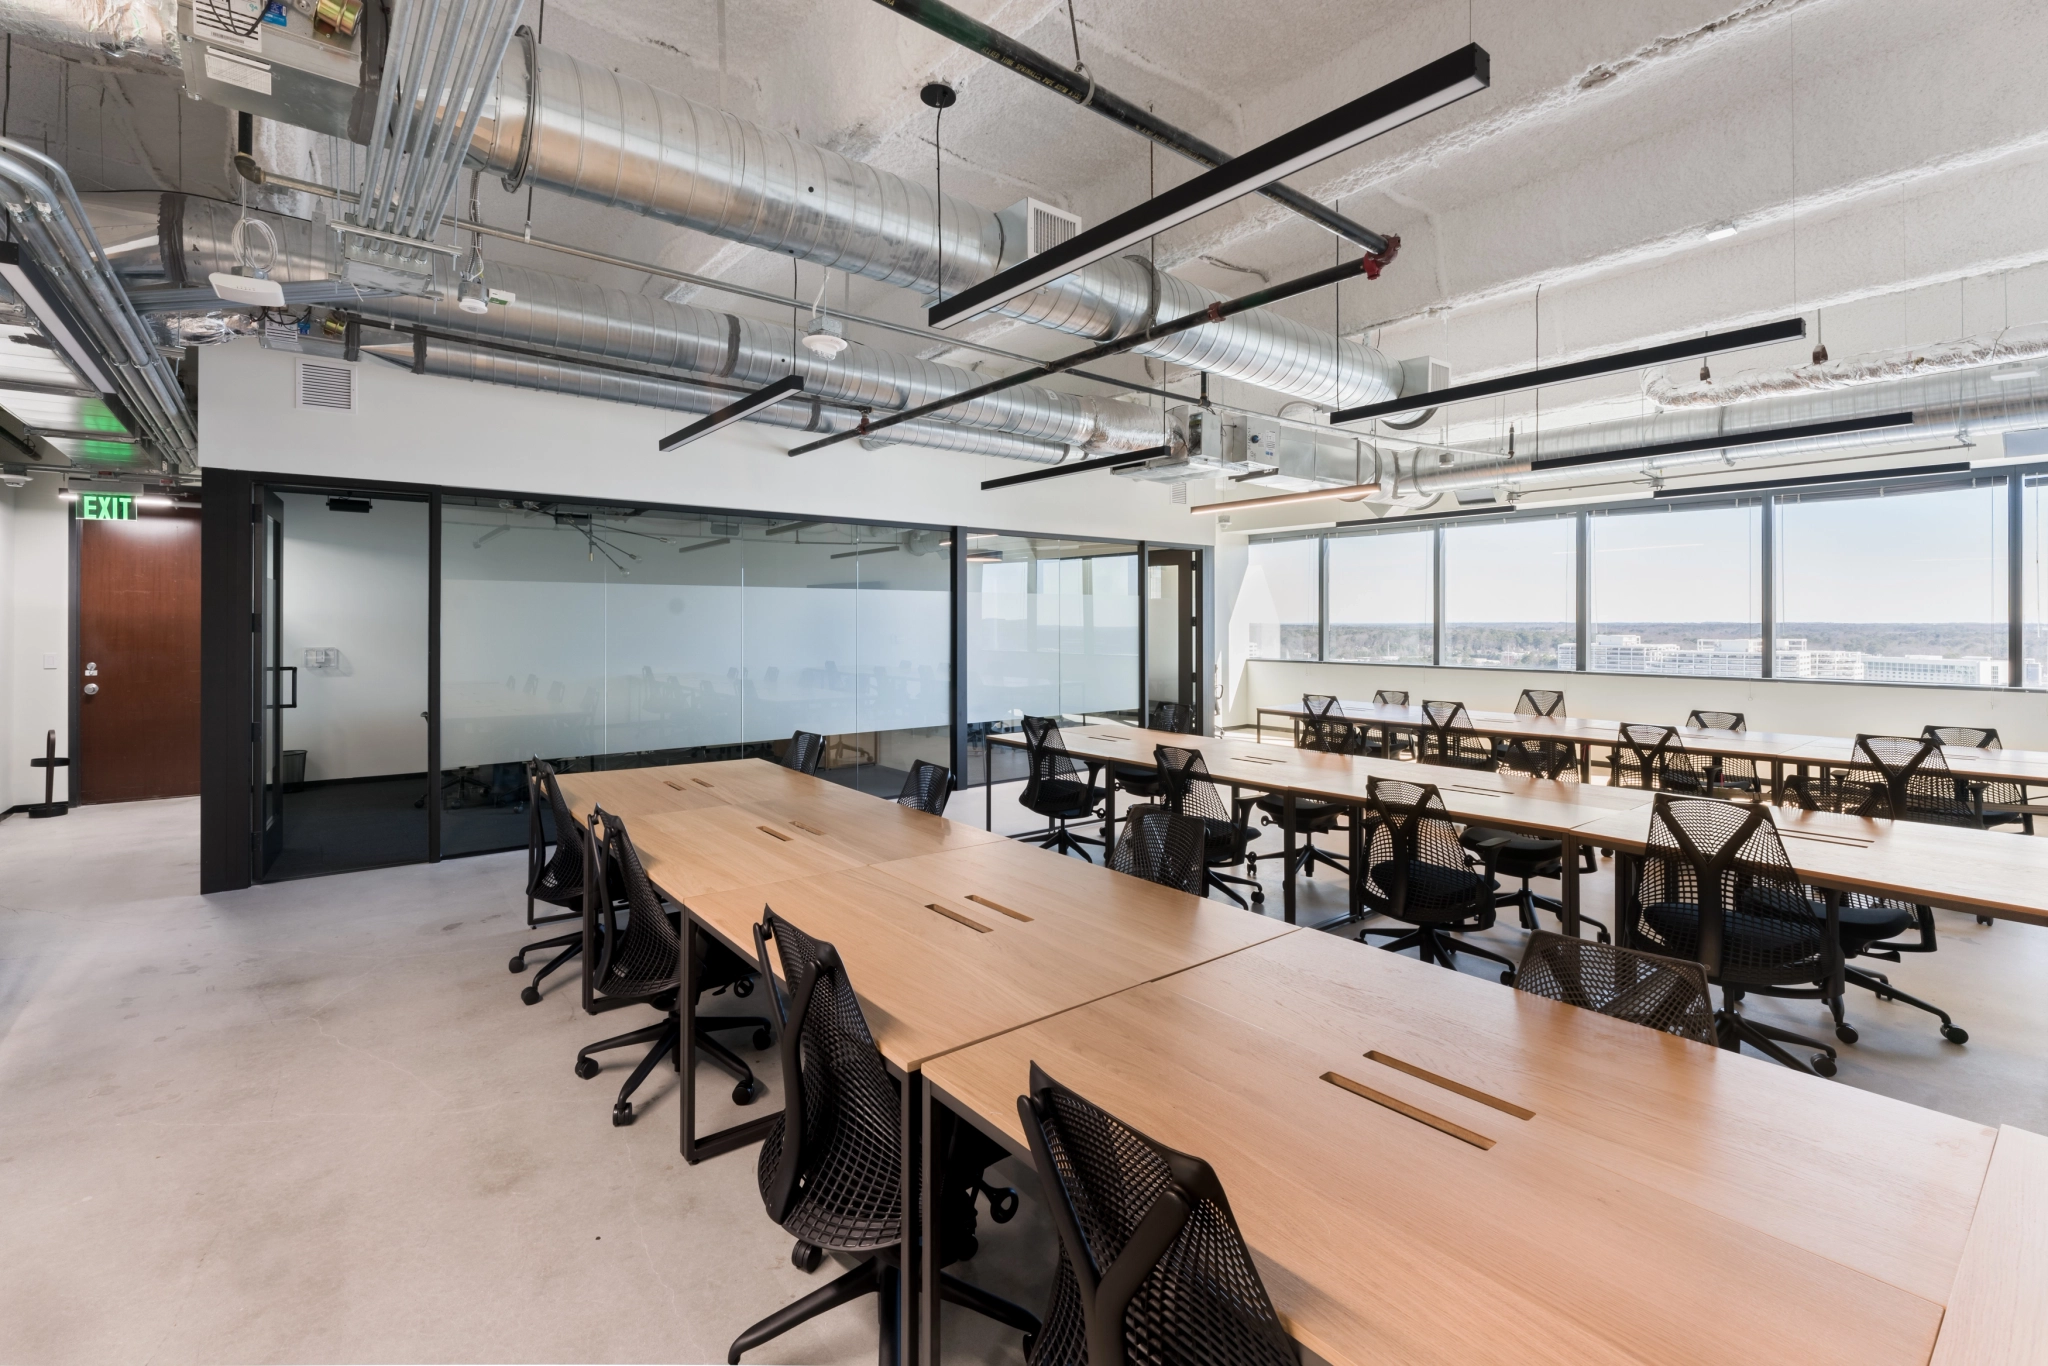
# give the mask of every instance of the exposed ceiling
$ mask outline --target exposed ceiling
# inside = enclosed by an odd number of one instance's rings
[[[1492,54],[1492,89],[1297,176],[1292,184],[1403,243],[1385,276],[1280,306],[1296,318],[1373,340],[1393,358],[1431,353],[1466,379],[1802,312],[1818,323],[1834,356],[1935,343],[2048,318],[2048,95],[2032,69],[2048,38],[2048,7],[2015,0],[1928,9],[1908,0],[1458,0],[1416,4],[1270,0],[1255,9],[1221,0],[1072,0],[1082,57],[1097,80],[1226,150],[1241,151],[1472,39]],[[1097,221],[1197,172],[1198,168],[865,0],[534,1],[527,14],[546,44],[918,180],[934,176],[934,114],[916,98],[926,80],[949,80],[961,94],[942,122],[945,188],[995,209],[1030,194]],[[111,75],[109,62],[69,51],[62,62],[25,44],[12,63],[8,134],[48,142],[85,190],[157,187],[230,194],[224,112],[177,98],[174,79]],[[1277,205],[1253,197],[1161,237],[1160,264],[1226,294],[1331,263],[1335,240]],[[811,299],[821,273],[764,252],[541,192],[531,203],[535,233]],[[1627,374],[1469,406],[1433,430],[1454,441],[1642,411],[1641,375]],[[1068,5],[1037,0],[959,0],[963,9],[1063,62],[1072,58]],[[329,181],[348,152],[325,139],[277,128],[263,142],[276,169]],[[834,279],[830,301],[906,322],[919,318],[924,298],[869,281]],[[669,284],[492,242],[489,255],[657,294]],[[1055,356],[1073,339],[997,319],[974,326],[970,335],[1019,352]],[[1714,361],[1714,374],[1805,362],[1812,340]],[[518,227],[528,200],[485,185],[484,219]],[[1271,411],[1278,397],[1222,385],[1220,397]],[[761,315],[774,310],[719,295],[716,306]],[[906,341],[853,328],[856,339],[891,348]],[[922,353],[970,365],[980,358],[940,347]],[[1147,362],[1126,356],[1117,372],[1140,378]]]

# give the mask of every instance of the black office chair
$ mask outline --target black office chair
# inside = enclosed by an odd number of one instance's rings
[[[1459,842],[1486,862],[1495,877],[1518,879],[1519,889],[1498,894],[1495,907],[1516,906],[1523,929],[1539,930],[1536,914],[1539,907],[1563,919],[1563,902],[1534,892],[1530,883],[1536,878],[1562,878],[1563,840],[1477,825],[1464,829]],[[1499,751],[1501,769],[1552,781],[1577,782],[1578,771],[1571,743],[1556,738],[1516,737],[1503,741]],[[1592,845],[1584,845],[1579,852],[1582,872],[1598,872]],[[1595,927],[1600,943],[1610,942],[1610,929],[1599,921],[1583,914],[1580,919]]]
[[[2027,809],[2029,802],[2026,785],[2018,783],[1977,780],[1964,780],[1975,793],[1975,801],[1987,827],[2008,824],[2020,824],[2027,835],[2034,834],[2033,812]],[[1941,745],[1990,751],[2003,748],[1996,728],[1976,727],[1940,727],[1929,725],[1923,729],[1923,737]],[[1980,917],[1982,923],[1991,923],[1989,917]]]
[[[947,767],[922,759],[914,761],[896,801],[906,807],[936,816],[942,816],[956,785],[953,776]]]
[[[1407,690],[1381,689],[1375,691],[1374,703],[1378,705],[1388,705],[1405,706],[1409,704],[1409,694]]]
[[[1751,1020],[1740,1012],[1746,995],[1829,1001],[1841,995],[1842,951],[1838,926],[1797,877],[1767,808],[1659,793],[1652,806],[1646,853],[1617,863],[1617,926],[1621,945],[1700,963],[1710,982],[1722,988],[1724,1006],[1715,1015],[1719,1046],[1736,1052],[1745,1042],[1787,1067],[1831,1077],[1836,1071],[1835,1049],[1806,1036]],[[1802,1064],[1784,1044],[1817,1050]]]
[[[1519,990],[1676,1035],[1711,1047],[1717,1042],[1714,1009],[1705,970],[1696,963],[1537,930],[1530,938],[1514,983]]]
[[[635,1120],[631,1096],[665,1056],[679,1065],[681,1035],[679,1001],[682,972],[681,915],[671,916],[641,864],[622,819],[600,809],[593,812],[587,837],[602,857],[593,858],[585,925],[592,947],[586,954],[584,981],[585,1008],[593,1014],[633,1005],[649,1005],[663,1013],[661,1022],[580,1048],[574,1068],[577,1077],[590,1080],[601,1071],[595,1053],[644,1043],[651,1046],[619,1091],[613,1110],[613,1125],[628,1126]],[[697,1049],[736,1080],[733,1101],[745,1105],[762,1093],[748,1065],[714,1039],[712,1031],[752,1029],[754,1048],[763,1050],[773,1042],[768,1020],[757,1017],[696,1016]],[[736,996],[751,993],[754,967],[692,924],[689,931],[697,938],[699,996],[732,988]],[[614,876],[624,883],[618,889],[610,885]]]
[[[781,761],[781,766],[814,776],[817,772],[826,749],[826,739],[821,735],[799,730],[793,733]]]
[[[1972,787],[1951,777],[1937,739],[1858,735],[1852,752],[1853,762],[1831,785],[1841,811],[1866,818],[1904,820],[1976,828],[1984,822]],[[1844,898],[1840,913],[1844,959],[1863,957],[1898,963],[1902,953],[1931,953],[1939,950],[1933,907],[1854,893]],[[1896,1000],[1939,1017],[1942,1036],[1951,1043],[1963,1044],[1969,1037],[1943,1009],[1897,988],[1883,972],[1859,968],[1845,962],[1844,982],[1870,991],[1881,1000]],[[1834,1007],[1838,1038],[1854,1043],[1857,1031],[1845,1022],[1840,1001]],[[1896,937],[1917,930],[1917,941],[1905,942]]]
[[[1319,862],[1348,876],[1348,861],[1314,845],[1316,834],[1334,835],[1351,808],[1341,803],[1304,798],[1295,799],[1294,828],[1302,842],[1297,849],[1293,868],[1283,870],[1283,875],[1295,873],[1311,877]],[[1308,714],[1303,726],[1301,749],[1343,754],[1361,753],[1361,732],[1345,717],[1335,696],[1303,694],[1303,705]],[[1287,828],[1286,800],[1278,794],[1265,794],[1254,799],[1263,825]],[[1248,871],[1256,877],[1258,854],[1247,852]]]
[[[1174,701],[1156,701],[1151,704],[1148,725],[1148,729],[1180,734],[1193,733],[1195,728],[1196,709],[1190,704]]]
[[[1567,715],[1564,706],[1565,698],[1562,691],[1539,689],[1523,689],[1514,707],[1514,715],[1544,718],[1563,718]]]
[[[1763,785],[1754,760],[1730,756],[1716,756],[1712,762],[1712,783],[1715,788],[1762,796]],[[1723,730],[1739,734],[1747,731],[1745,714],[1737,711],[1694,709],[1689,714],[1687,724],[1694,728]]]
[[[1298,1366],[1300,1352],[1279,1321],[1213,1169],[1202,1160],[1161,1145],[1051,1079],[1033,1062],[1027,1095],[1018,1097],[1018,1109],[1059,1241],[1060,1256],[1042,1331],[1028,1344],[1027,1366],[1124,1366],[1128,1363],[1226,1363],[1230,1366]]]
[[[1103,798],[1095,765],[1079,762],[1065,749],[1057,721],[1049,717],[1024,717],[1021,724],[1026,740],[1028,775],[1019,805],[1047,818],[1047,829],[1015,836],[1020,841],[1037,844],[1062,854],[1072,851],[1091,861],[1083,845],[1104,845],[1104,840],[1075,833],[1068,828],[1069,822],[1099,819],[1097,808]]]
[[[1157,769],[1168,777],[1166,805],[1172,812],[1202,821],[1206,831],[1204,887],[1218,889],[1242,908],[1248,903],[1230,885],[1250,887],[1250,900],[1255,903],[1264,902],[1264,891],[1255,878],[1216,871],[1247,862],[1248,844],[1253,837],[1248,825],[1251,801],[1227,802],[1215,784],[1200,750],[1161,746],[1154,748]]]
[[[1364,871],[1357,879],[1353,894],[1366,909],[1412,926],[1407,930],[1367,927],[1358,934],[1362,943],[1375,934],[1395,936],[1384,948],[1396,952],[1415,946],[1422,960],[1455,969],[1454,955],[1461,952],[1501,964],[1503,981],[1511,981],[1516,964],[1500,954],[1452,937],[1454,933],[1488,929],[1494,925],[1498,884],[1483,861],[1473,858],[1460,843],[1436,785],[1372,778],[1368,785],[1369,817]]]
[[[1159,801],[1165,796],[1165,779],[1155,769],[1140,765],[1110,762],[1103,766],[1108,779],[1119,789],[1144,801]],[[1151,704],[1147,729],[1185,735],[1192,730],[1193,707],[1177,702],[1158,701]]]
[[[1412,757],[1414,753],[1414,737],[1411,732],[1387,730],[1389,749],[1385,757],[1396,758],[1405,753]],[[1408,706],[1410,695],[1409,690],[1394,689],[1377,689],[1373,701],[1375,705]],[[1380,753],[1378,737],[1367,736],[1365,743],[1369,747],[1362,752],[1375,754]]]
[[[583,828],[562,798],[553,767],[535,757],[528,761],[527,772],[530,789],[528,830],[527,925],[531,927],[583,918],[585,857]],[[507,968],[514,976],[525,972],[527,955],[550,950],[554,954],[521,991],[521,1001],[529,1006],[541,1000],[540,983],[581,951],[584,937],[581,926],[574,931],[524,945],[511,957]],[[557,836],[550,854],[542,815],[544,802]],[[537,902],[561,908],[563,913],[536,918],[533,911]]]
[[[1706,797],[1713,788],[1713,764],[1709,756],[1687,750],[1675,727],[1660,724],[1622,723],[1611,757],[1611,785],[1666,791],[1684,795]]]
[[[1468,711],[1462,702],[1426,700],[1420,704],[1425,716],[1424,727],[1418,734],[1417,756],[1423,763],[1471,769],[1490,770],[1497,766],[1496,750],[1492,743],[1473,729]]]
[[[1140,804],[1128,809],[1122,834],[1108,856],[1107,865],[1113,870],[1202,897],[1207,891],[1207,828],[1195,817],[1176,814],[1162,805]]]
[[[874,1041],[836,948],[805,933],[764,908],[760,970],[767,979],[766,938],[774,939],[789,997],[780,1046],[785,1106],[763,1141],[757,1165],[757,1184],[769,1217],[798,1240],[793,1261],[814,1269],[819,1250],[864,1254],[864,1260],[828,1284],[745,1329],[730,1345],[727,1361],[735,1364],[750,1350],[827,1311],[871,1294],[877,1294],[881,1362],[893,1362],[897,1344],[896,1306],[901,1244],[906,1235],[898,1129],[899,1092]],[[1004,1150],[940,1106],[933,1141],[942,1158],[940,1189],[926,1196],[945,1202],[939,1218],[941,1268],[969,1254],[975,1219],[973,1196],[985,1167],[1005,1156]],[[1028,1311],[941,1271],[942,1297],[1031,1334],[1040,1326]]]

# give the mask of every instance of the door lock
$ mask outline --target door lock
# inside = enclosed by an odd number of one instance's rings
[[[84,687],[84,693],[88,696],[93,696],[97,695],[99,688],[96,683],[87,683]]]

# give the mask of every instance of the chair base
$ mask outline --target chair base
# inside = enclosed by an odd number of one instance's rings
[[[585,1080],[596,1077],[601,1068],[592,1054],[643,1043],[652,1044],[620,1089],[613,1107],[614,1126],[629,1126],[635,1119],[631,1097],[665,1056],[680,1068],[680,1016],[672,1012],[659,1023],[588,1045],[578,1051],[574,1072]],[[764,1091],[745,1062],[712,1037],[712,1030],[753,1029],[756,1049],[765,1049],[772,1041],[769,1022],[759,1017],[699,1017],[696,1021],[695,1045],[699,1053],[736,1080],[733,1096],[735,1104],[748,1105]]]
[[[1523,929],[1533,931],[1541,928],[1536,917],[1537,910],[1541,909],[1555,915],[1562,925],[1565,913],[1563,903],[1557,899],[1536,894],[1526,880],[1517,892],[1498,895],[1496,902],[1497,909],[1513,906],[1518,909],[1519,923]],[[1582,913],[1579,920],[1582,925],[1590,925],[1595,929],[1597,942],[1604,944],[1611,943],[1611,932],[1605,924]]]
[[[1249,909],[1246,900],[1233,889],[1231,883],[1251,888],[1250,897],[1251,903],[1262,905],[1265,899],[1263,887],[1255,878],[1223,873],[1212,868],[1205,870],[1205,890],[1218,890],[1241,908]]]
[[[898,1334],[897,1310],[900,1267],[897,1249],[891,1248],[867,1259],[819,1289],[764,1318],[738,1335],[728,1349],[727,1366],[738,1366],[743,1354],[822,1314],[873,1293],[878,1296],[878,1361],[881,1366],[895,1366]],[[942,1299],[965,1307],[1028,1335],[1039,1332],[1039,1320],[1025,1309],[943,1271],[939,1277]]]
[[[580,953],[583,940],[583,933],[580,929],[573,934],[563,935],[525,945],[509,960],[508,969],[515,974],[524,972],[526,955],[550,949],[559,950],[535,975],[530,983],[521,992],[521,1000],[528,1005],[536,1004],[541,1000],[540,984],[548,976]]]
[[[1302,847],[1296,850],[1292,867],[1283,870],[1283,876],[1294,875],[1312,878],[1314,869],[1318,865],[1327,866],[1347,878],[1350,873],[1349,861],[1313,844],[1313,835],[1304,834]],[[1259,854],[1247,851],[1247,870],[1255,876]],[[1264,857],[1272,858],[1285,856],[1268,854]]]
[[[1720,1048],[1738,1052],[1741,1044],[1746,1043],[1787,1067],[1821,1077],[1833,1077],[1836,1072],[1836,1054],[1833,1047],[1803,1035],[1750,1020],[1740,1014],[1732,1000],[1727,1007],[1715,1013],[1716,1030]],[[1802,1062],[1780,1045],[1787,1043],[1817,1050],[1808,1061]]]
[[[1368,927],[1359,931],[1358,940],[1363,943],[1372,935],[1393,935],[1393,939],[1381,948],[1396,953],[1411,947],[1418,949],[1421,960],[1455,970],[1455,954],[1463,952],[1501,965],[1505,970],[1501,975],[1502,982],[1511,984],[1518,964],[1502,955],[1455,938],[1444,925],[1427,924],[1405,929]]]
[[[1872,992],[1880,1000],[1895,1000],[1937,1016],[1941,1022],[1940,1031],[1945,1040],[1958,1045],[1968,1042],[1968,1032],[1955,1025],[1951,1016],[1940,1008],[1895,987],[1884,973],[1868,971],[1845,964],[1843,977],[1845,985],[1856,986]],[[1834,997],[1829,1001],[1837,1035],[1842,1042],[1855,1044],[1859,1037],[1856,1030],[1845,1021],[1844,1003],[1841,997]]]
[[[1081,835],[1072,831],[1063,819],[1043,830],[1012,836],[1016,841],[1034,844],[1060,854],[1077,853],[1087,861],[1094,862],[1083,846],[1092,845],[1106,849],[1105,840]]]

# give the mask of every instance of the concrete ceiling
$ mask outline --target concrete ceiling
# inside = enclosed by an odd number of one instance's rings
[[[1404,243],[1385,277],[1285,305],[1298,318],[1373,339],[1393,357],[1434,354],[1464,379],[1800,312],[1819,319],[1836,358],[2048,319],[2048,89],[2033,77],[2033,55],[2048,46],[2048,5],[2008,0],[1929,8],[1912,0],[1461,0],[1398,4],[1369,0],[1074,0],[1082,55],[1099,81],[1232,152],[1243,150],[1472,39],[1492,54],[1493,88],[1293,178],[1296,186]],[[933,115],[915,92],[936,77],[961,90],[943,125],[945,188],[996,208],[1031,194],[1098,221],[1197,169],[865,0],[554,0],[527,10],[547,44],[923,181],[934,175]],[[1225,293],[1256,283],[1217,260],[1280,279],[1331,262],[1333,238],[1268,201],[1252,197],[1161,237],[1160,264]],[[781,292],[793,288],[787,259],[541,193],[532,202],[534,232]],[[163,145],[115,156],[104,178],[222,181],[217,169],[145,114],[111,107],[88,58],[52,96],[83,188],[94,179],[89,114],[103,143],[124,138]],[[1451,434],[1465,440],[1511,423],[1578,421],[1638,410],[1641,376],[1625,375],[1461,411]],[[957,0],[966,10],[1064,62],[1073,54],[1065,2]],[[834,282],[831,297],[861,311],[914,321],[924,299],[868,281]],[[492,243],[489,254],[652,292],[670,285]],[[973,334],[1005,348],[1051,356],[1073,341],[998,320]],[[277,155],[329,177],[346,154],[323,139],[276,140]],[[1805,361],[1811,340],[1716,361],[1715,374]],[[486,184],[481,207],[488,221],[518,226],[528,201]],[[17,132],[41,105],[25,84],[13,103]],[[1230,385],[1223,398],[1271,410],[1278,399]],[[794,285],[807,304],[821,277],[806,265]],[[715,306],[768,311],[711,294]]]

